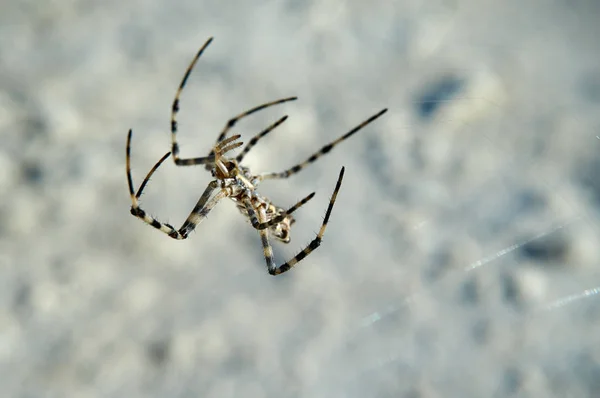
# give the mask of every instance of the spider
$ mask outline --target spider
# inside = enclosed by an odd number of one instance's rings
[[[174,239],[183,240],[201,223],[220,200],[229,197],[260,235],[268,272],[272,275],[279,275],[289,270],[320,246],[324,234],[343,179],[345,167],[342,167],[327,208],[323,223],[316,237],[292,259],[276,267],[269,238],[271,236],[284,243],[290,243],[290,229],[295,220],[292,214],[315,196],[313,192],[286,210],[275,205],[268,199],[257,192],[258,185],[265,179],[283,179],[297,173],[322,156],[328,153],[337,145],[385,113],[387,109],[382,110],[337,139],[323,147],[303,162],[281,172],[254,175],[247,167],[240,165],[244,157],[258,141],[284,122],[288,116],[284,116],[253,137],[235,158],[226,155],[242,145],[239,134],[227,138],[227,133],[239,120],[266,108],[287,102],[295,101],[298,97],[288,97],[260,105],[246,111],[230,119],[223,128],[208,156],[193,158],[180,158],[179,153],[179,146],[176,139],[177,129],[176,116],[179,110],[180,96],[195,65],[204,51],[212,41],[212,36],[201,47],[189,65],[176,92],[171,111],[171,151],[165,154],[152,168],[145,177],[138,190],[134,191],[130,162],[132,130],[129,129],[126,146],[126,171],[131,201],[131,214]],[[176,166],[204,165],[214,178],[208,185],[184,223],[178,229],[151,216],[140,207],[139,199],[150,178],[162,163],[172,154]]]

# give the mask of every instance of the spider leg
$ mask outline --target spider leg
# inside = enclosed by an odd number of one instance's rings
[[[224,140],[229,130],[235,126],[237,122],[245,117],[250,115],[254,113],[272,106],[295,100],[298,98],[294,96],[277,100],[260,105],[241,113],[228,121],[219,135],[216,142],[220,142]]]
[[[310,164],[314,162],[322,156],[330,152],[334,147],[354,134],[370,123],[372,122],[387,112],[387,109],[383,109],[378,113],[372,116],[342,136],[330,143],[324,146],[318,151],[312,155],[306,160],[282,172],[268,173],[262,174],[258,176],[259,180],[270,179],[283,179],[297,173]]]
[[[218,186],[218,181],[211,181],[198,201],[196,205],[182,226],[177,230],[170,224],[161,222],[146,213],[139,205],[139,199],[150,178],[158,168],[168,157],[170,153],[165,154],[152,168],[143,181],[136,194],[133,185],[133,180],[131,174],[130,157],[131,149],[130,151],[132,132],[133,131],[129,130],[126,148],[126,171],[130,196],[132,201],[131,214],[174,239],[181,240],[187,238],[189,234],[207,215],[218,202],[221,199],[227,196],[227,191],[221,191],[209,200],[212,193]]]
[[[199,50],[189,65],[183,77],[177,90],[172,104],[171,117],[171,130],[172,144],[171,151],[175,164],[179,166],[187,166],[214,163],[215,155],[213,148],[208,156],[204,157],[189,158],[183,159],[179,157],[180,148],[176,138],[178,127],[176,116],[180,109],[180,97],[189,77],[199,58],[212,41],[214,37],[210,37]],[[260,105],[244,112],[229,120],[218,137],[217,142],[218,143],[224,140],[228,131],[241,119],[254,113],[269,107],[286,102],[296,100],[298,97],[289,97]]]
[[[238,139],[242,136],[238,134],[228,138],[228,139],[222,141],[217,145],[213,149],[208,157],[187,159],[180,159],[176,161],[176,165],[181,166],[192,166],[194,165],[205,164],[207,169],[210,169],[218,156],[221,156],[230,151],[243,145],[243,142],[234,142],[230,144],[229,143]]]
[[[249,141],[240,154],[237,155],[236,160],[238,164],[241,163],[244,157],[256,144],[259,140],[265,136],[274,129],[284,122],[288,117],[287,115],[278,120],[274,123],[255,136]]]
[[[278,275],[288,271],[312,252],[320,246],[324,234],[338,193],[341,186],[345,168],[342,167],[334,190],[327,209],[324,220],[317,235],[304,249],[291,259],[278,267],[275,265],[272,248],[269,242],[268,235],[268,230],[264,229],[258,231],[260,235],[263,248],[264,257],[266,261],[269,274],[274,275]],[[259,209],[259,215],[260,221],[264,222],[265,216],[264,209]]]
[[[130,160],[130,147],[132,132],[131,128],[128,133],[128,136],[126,148],[126,171],[128,182],[129,191],[133,201],[139,199],[145,187],[149,181],[151,177],[161,164],[170,156],[170,152],[166,153],[153,167],[145,177],[136,194],[134,196],[133,180],[132,180]]]
[[[267,229],[258,229],[262,244],[264,257],[266,262],[268,272],[272,275],[274,275],[274,273],[277,269],[274,258],[273,254],[273,250],[271,245],[269,241],[268,233],[269,233]],[[261,221],[266,220],[266,215],[264,209],[259,209],[259,217]]]
[[[298,202],[293,206],[280,215],[268,221],[264,222],[259,222],[259,218],[254,207],[251,202],[250,198],[246,197],[244,198],[243,202],[248,212],[249,217],[252,225],[255,229],[259,230],[263,230],[267,228],[277,224],[284,220],[286,217],[294,212],[314,197],[315,191]],[[266,215],[262,218],[266,220]]]
[[[214,161],[214,153],[206,157],[191,158],[183,159],[179,157],[179,146],[176,139],[177,130],[178,124],[177,126],[176,116],[180,108],[179,105],[181,92],[182,92],[193,69],[198,60],[204,51],[212,41],[214,37],[210,37],[199,50],[189,65],[176,92],[174,100],[172,104],[171,119],[171,128],[172,146],[171,151],[175,164],[181,166],[197,165],[210,163]]]

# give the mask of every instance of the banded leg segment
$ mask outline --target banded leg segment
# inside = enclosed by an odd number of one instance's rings
[[[269,241],[269,231],[266,229],[257,229],[260,236],[263,249],[263,252],[267,267],[268,272],[272,275],[276,271],[277,267],[274,259],[272,247]],[[266,217],[265,210],[261,208],[258,212],[258,215],[260,222],[266,222]]]
[[[227,191],[221,191],[219,192],[209,200],[211,194],[219,185],[217,181],[213,179],[209,184],[193,209],[187,218],[177,232],[184,239],[201,223],[220,200],[228,196]]]
[[[296,100],[298,98],[294,96],[277,100],[260,105],[241,113],[228,121],[219,135],[216,142],[220,142],[224,140],[229,130],[235,126],[238,121],[254,113],[279,104]]]
[[[341,186],[345,169],[346,168],[342,167],[334,190],[327,209],[324,220],[316,237],[300,252],[294,257],[285,263],[277,267],[274,262],[272,248],[269,242],[268,235],[268,230],[259,230],[264,254],[269,274],[274,275],[278,275],[288,271],[312,252],[320,246],[334,205]],[[264,215],[259,212],[259,216],[263,219],[259,220],[264,222]]]
[[[239,163],[241,163],[245,155],[256,145],[258,141],[269,133],[274,129],[287,120],[288,116],[287,115],[276,121],[276,122],[269,126],[261,132],[254,136],[246,145],[241,152],[237,155],[236,160]]]
[[[133,185],[133,181],[131,173],[130,149],[131,143],[132,131],[129,130],[126,148],[126,171],[130,196],[132,201],[131,210],[131,214],[174,239],[181,240],[187,238],[189,234],[206,216],[218,202],[221,199],[227,195],[226,191],[221,191],[209,201],[210,196],[218,186],[218,181],[212,181],[207,187],[191,213],[181,227],[177,230],[170,224],[161,222],[148,214],[139,206],[139,199],[143,191],[151,177],[158,168],[170,155],[170,153],[165,154],[153,167],[146,176],[136,194]]]
[[[149,172],[144,179],[137,192],[134,196],[133,182],[131,172],[131,151],[130,147],[132,135],[132,129],[129,129],[126,147],[126,171],[128,183],[128,187],[132,198],[132,203],[136,203],[143,191],[149,180],[154,173],[166,159],[170,156],[170,152],[165,154],[153,167]]]
[[[235,141],[242,136],[238,134],[228,138],[222,141],[214,147],[211,153],[208,157],[200,158],[186,159],[179,159],[176,163],[177,166],[190,166],[202,164],[205,164],[206,169],[210,170],[215,162],[217,158],[232,150],[237,148],[243,145],[243,142],[231,142]],[[197,161],[199,159],[202,161]]]
[[[298,202],[293,206],[280,215],[270,220],[264,222],[260,222],[255,209],[248,197],[244,198],[244,204],[248,212],[249,217],[252,225],[255,229],[259,230],[263,230],[267,228],[277,224],[281,222],[289,215],[296,211],[314,197],[315,191]],[[266,219],[266,215],[265,215],[263,219]]]
[[[372,116],[342,136],[330,143],[324,146],[318,151],[312,155],[306,160],[282,172],[260,174],[258,177],[260,180],[269,179],[280,179],[287,178],[292,175],[297,173],[310,164],[314,162],[322,156],[330,152],[334,147],[354,134],[387,112],[387,109],[383,109],[378,113]]]
[[[176,116],[180,108],[180,96],[195,65],[204,51],[212,41],[214,37],[210,37],[199,50],[189,65],[181,81],[172,104],[171,119],[171,130],[172,144],[171,151],[175,164],[180,165],[195,165],[211,163],[214,159],[214,156],[183,159],[179,157],[179,146],[176,137],[178,125],[176,120]]]

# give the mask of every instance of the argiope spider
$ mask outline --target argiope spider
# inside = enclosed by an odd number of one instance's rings
[[[225,155],[229,152],[243,145],[238,134],[227,138],[228,131],[241,119],[263,109],[297,99],[297,97],[290,97],[263,104],[241,113],[228,121],[219,135],[215,144],[208,156],[184,159],[179,157],[179,146],[176,140],[177,126],[176,115],[179,110],[180,95],[196,63],[213,38],[211,36],[199,50],[187,69],[174,98],[171,115],[171,128],[172,148],[151,169],[136,192],[134,190],[130,164],[131,128],[128,134],[126,148],[126,171],[130,195],[132,201],[131,214],[176,240],[186,239],[193,230],[200,224],[215,205],[222,199],[228,197],[233,200],[242,214],[247,217],[252,225],[260,235],[268,271],[272,276],[286,272],[307,256],[320,245],[343,179],[344,167],[342,167],[322,224],[317,236],[297,255],[285,263],[277,267],[274,261],[272,248],[269,242],[269,235],[284,243],[289,243],[291,226],[295,221],[291,214],[312,199],[315,193],[310,194],[287,210],[276,206],[268,199],[260,195],[255,188],[265,179],[283,179],[297,173],[305,167],[333,149],[337,145],[385,113],[387,109],[382,110],[334,141],[326,145],[303,162],[279,173],[252,174],[248,168],[241,165],[243,158],[258,141],[286,120],[287,116],[281,118],[251,139],[234,159]],[[150,178],[157,169],[171,154],[177,166],[205,165],[214,178],[209,184],[186,220],[177,231],[172,225],[157,220],[140,208],[138,200]],[[217,190],[216,194],[210,197]]]

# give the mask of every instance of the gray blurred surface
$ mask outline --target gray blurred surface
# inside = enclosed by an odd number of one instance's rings
[[[230,3],[193,1],[64,2],[3,1],[0,22],[0,385],[4,397],[598,397],[600,388],[600,276],[600,214],[600,54],[598,47],[600,7],[596,1],[356,1]],[[215,36],[183,94],[179,119],[182,156],[205,155],[227,119],[247,108],[277,98],[298,94],[299,101],[269,110],[235,127],[247,139],[285,113],[291,118],[250,153],[246,162],[255,172],[284,170],[386,106],[390,112],[293,179],[263,183],[261,191],[283,207],[316,190],[317,197],[298,212],[291,245],[275,245],[277,260],[286,260],[314,237],[341,165],[347,173],[322,246],[292,271],[275,279],[266,273],[259,237],[227,200],[219,205],[188,241],[173,241],[130,216],[124,166],[126,130],[133,128],[133,168],[136,183],[169,148],[169,111],[175,90],[191,57],[209,36]],[[142,200],[144,208],[164,221],[180,226],[211,178],[202,168],[177,168],[169,160],[153,178]]]

